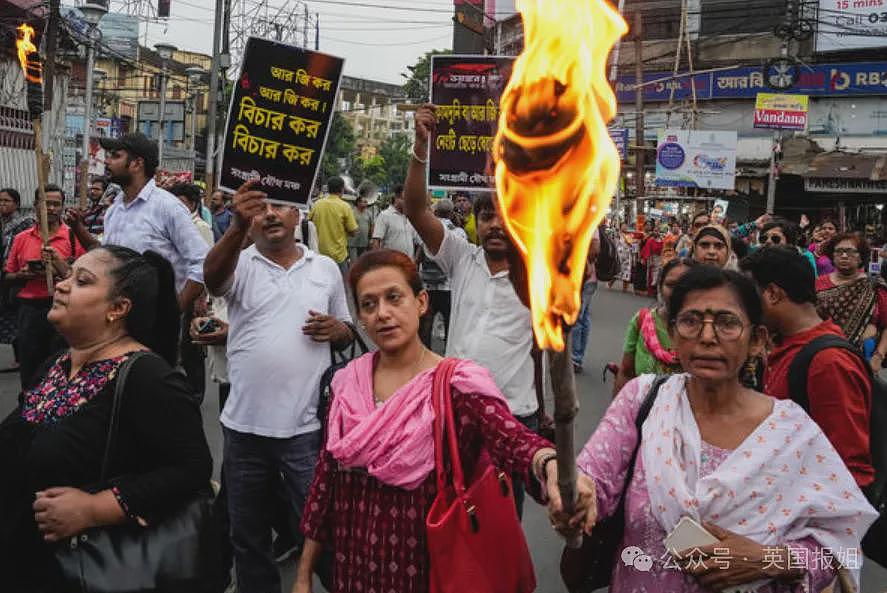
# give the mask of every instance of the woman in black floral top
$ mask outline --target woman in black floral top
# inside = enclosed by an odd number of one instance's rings
[[[212,462],[203,431],[198,403],[183,377],[174,370],[179,318],[171,266],[153,252],[142,255],[122,247],[101,247],[75,261],[71,276],[57,285],[49,318],[72,347],[51,362],[41,381],[23,393],[20,406],[0,424],[0,580],[12,591],[63,591],[53,553],[56,543],[94,527],[131,521],[146,527],[184,504],[209,483]],[[133,352],[146,350],[159,354],[140,358],[131,368],[121,402],[119,431],[108,474],[115,478],[99,483],[118,368]]]

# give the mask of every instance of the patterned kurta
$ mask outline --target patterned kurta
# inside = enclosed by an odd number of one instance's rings
[[[333,593],[423,593],[429,590],[429,561],[425,533],[425,519],[437,492],[435,473],[431,472],[421,485],[410,491],[386,485],[363,471],[343,470],[324,447],[318,461],[315,477],[306,502],[301,528],[307,537],[323,542],[332,547],[335,557]],[[539,449],[551,445],[512,417],[504,400],[453,391],[453,399],[460,455],[466,476],[472,475],[475,467],[483,468],[488,459],[505,472],[523,474],[531,494],[539,495],[539,485],[535,478],[530,479],[532,458]]]
[[[675,561],[666,552],[663,542],[667,535],[654,514],[649,495],[643,457],[639,451],[634,472],[626,492],[626,524],[623,539],[618,549],[623,550],[630,546],[637,546],[652,558],[653,564],[647,572],[617,560],[610,590],[622,593],[708,593],[695,578],[682,572]],[[593,477],[596,483],[598,516],[602,519],[612,515],[616,508],[625,482],[630,458],[638,437],[635,427],[635,418],[646,393],[637,389],[639,381],[629,383],[611,405],[599,426],[578,457],[577,464],[581,472]],[[827,566],[817,566],[810,562],[804,580],[796,584],[770,583],[757,589],[757,593],[810,593],[823,590],[835,578],[835,571]],[[700,478],[712,473],[733,452],[702,442]],[[783,542],[804,558],[822,557],[822,549],[813,538],[806,538],[799,541]]]

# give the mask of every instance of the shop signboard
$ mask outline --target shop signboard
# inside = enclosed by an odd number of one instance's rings
[[[887,46],[887,3],[883,0],[819,0],[818,23],[816,38],[816,52],[842,51],[869,48],[879,48]]]
[[[687,187],[727,190],[734,190],[736,161],[737,131],[708,131],[667,129],[659,131],[657,149],[656,172],[656,186]]]
[[[613,140],[622,161],[627,159],[629,139],[629,132],[627,128],[609,128],[609,132],[610,136]]]
[[[643,87],[644,102],[664,102],[692,98],[693,87],[697,100],[724,99],[754,99],[758,93],[769,91],[761,66],[744,66],[691,75],[687,72],[655,72],[645,74],[644,80],[651,83]],[[871,95],[887,95],[887,62],[857,62],[853,63],[837,63],[805,64],[800,67],[798,82],[787,92],[817,97],[831,97]],[[620,104],[632,103],[635,98],[634,76],[630,75],[620,76],[615,85],[617,99]]]
[[[754,113],[754,127],[759,128],[803,131],[807,128],[808,116],[808,107],[809,101],[807,95],[799,95],[764,93],[758,93]]]

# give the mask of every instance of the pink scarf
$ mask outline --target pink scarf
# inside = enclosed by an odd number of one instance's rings
[[[423,371],[399,389],[380,407],[376,407],[373,392],[373,378],[376,353],[369,353],[354,360],[335,374],[332,383],[333,400],[330,408],[326,449],[342,466],[366,468],[369,474],[387,485],[412,490],[418,487],[434,469],[434,458],[432,385],[435,368]],[[504,399],[488,371],[472,362],[462,359],[455,370],[451,385],[454,394],[467,394]]]
[[[674,365],[677,359],[676,354],[663,348],[659,340],[655,324],[654,316],[651,310],[646,308],[640,310],[641,324],[640,330],[647,350],[660,362],[667,366]]]

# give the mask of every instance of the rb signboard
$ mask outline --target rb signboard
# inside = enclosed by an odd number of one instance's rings
[[[758,93],[754,113],[754,128],[760,128],[805,131],[808,121],[808,109],[809,97],[805,95]]]

